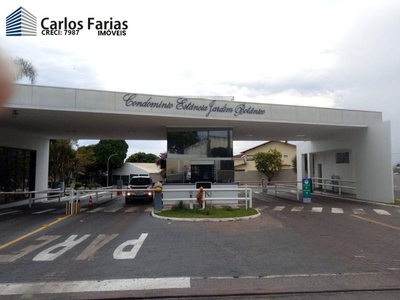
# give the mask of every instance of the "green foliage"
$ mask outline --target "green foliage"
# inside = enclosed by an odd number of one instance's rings
[[[78,171],[83,172],[85,172],[92,166],[96,163],[96,159],[95,154],[93,148],[93,146],[82,146],[77,149],[76,153],[76,157],[78,164]]]
[[[183,154],[183,150],[188,147],[193,145],[199,142],[200,138],[198,136],[196,131],[188,131],[186,132],[168,132],[167,134],[168,146],[167,144],[168,149],[168,153]]]
[[[92,189],[100,188],[102,186],[100,184],[96,183],[92,183],[88,184],[87,188]]]
[[[24,77],[28,77],[29,81],[30,79],[31,84],[34,84],[36,80],[37,76],[37,72],[35,68],[31,63],[27,61],[22,58],[17,57],[13,59],[13,62],[17,69],[16,76],[15,74],[15,79],[16,81]]]
[[[131,155],[126,161],[126,162],[135,163],[155,163],[159,157],[154,154],[141,152],[137,152],[137,153]]]
[[[224,147],[215,147],[211,149],[211,156],[214,157],[228,157],[232,156],[228,148]]]
[[[259,212],[252,208],[244,209],[246,208],[231,209],[223,208],[219,209],[215,208],[199,209],[190,209],[184,206],[178,210],[179,204],[174,208],[176,209],[167,210],[155,213],[156,214],[164,217],[183,218],[236,218],[255,215]]]
[[[179,202],[178,204],[173,206],[172,209],[173,210],[185,210],[187,209],[183,202],[184,201],[179,201]]]
[[[83,185],[83,183],[81,182],[75,182],[75,187],[73,188],[77,189],[81,188]]]
[[[65,139],[67,140],[50,140],[49,159],[49,174],[51,178],[53,183],[53,187],[55,187],[57,182],[65,182],[69,178],[71,174],[75,174],[77,171],[77,162],[75,156],[75,150],[73,149],[71,140]]]
[[[297,174],[297,156],[294,156],[292,159],[291,164],[292,162],[292,168],[293,172]]]
[[[98,144],[94,145],[93,149],[96,159],[96,165],[95,170],[97,174],[99,183],[100,182],[106,183],[105,182],[104,178],[112,178],[112,169],[120,168],[123,164],[128,150],[128,145],[125,140],[100,140]],[[106,173],[108,168],[109,174]]]
[[[256,153],[253,157],[255,162],[256,169],[260,172],[267,176],[269,182],[272,179],[276,172],[280,171],[282,168],[282,154],[276,149],[270,149],[266,152],[260,152]]]
[[[104,172],[106,172],[107,168],[107,162],[109,165],[109,169],[119,168],[123,165],[128,149],[128,145],[125,140],[100,140],[99,143],[94,146],[93,150],[95,154],[96,158],[96,164],[98,168]],[[111,157],[109,157],[114,154],[118,154]]]

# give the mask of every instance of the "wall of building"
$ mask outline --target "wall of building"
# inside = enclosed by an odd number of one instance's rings
[[[392,203],[394,199],[393,184],[393,175],[391,161],[391,147],[390,120],[385,122],[373,124],[366,128],[350,130],[339,135],[331,136],[323,140],[305,142],[297,145],[297,156],[298,158],[307,153],[320,153],[338,151],[345,149],[351,149],[351,158],[354,162],[353,169],[341,169],[333,165],[334,156],[325,155],[321,161],[325,162],[323,168],[328,174],[336,172],[341,173],[342,178],[354,179],[356,182],[356,195],[357,199],[379,202]],[[298,177],[299,181],[305,176],[312,176],[313,174],[300,171],[304,169],[302,159],[297,159]]]
[[[123,179],[121,176],[129,176],[129,179],[126,180],[130,180],[131,175],[135,174],[136,175],[144,174],[148,175],[152,178],[153,182],[161,181],[163,180],[162,176],[158,173],[154,172],[150,172],[144,168],[142,168],[139,166],[132,163],[124,163],[122,167],[117,169],[113,170],[113,179],[117,177],[120,176],[121,178],[118,179]],[[117,184],[113,180],[112,184]],[[149,165],[146,162],[145,165]]]
[[[36,191],[43,190],[47,190],[49,158],[49,140],[45,138],[33,134],[23,133],[17,131],[9,130],[4,130],[0,128],[0,146],[14,148],[30,150],[36,151],[36,162],[35,189]]]
[[[240,182],[260,182],[264,179],[266,183],[267,181],[267,177],[258,171],[247,171],[249,172],[236,171],[235,174],[235,182],[239,183]],[[297,177],[296,172],[295,174],[293,170],[282,170],[277,173],[276,173],[272,179],[272,181],[296,181]]]
[[[314,153],[314,165],[311,164],[312,173],[311,177],[315,177],[331,179],[333,175],[338,176],[343,180],[356,181],[355,170],[355,165],[353,151],[352,149],[342,149],[338,150],[319,153]],[[349,163],[336,163],[336,152],[349,152]],[[354,189],[347,189],[346,188],[342,189],[343,193],[353,194],[355,193]],[[318,164],[322,164],[322,176],[319,176],[318,171]],[[354,184],[343,182],[343,186],[354,186]],[[327,190],[333,191],[335,189],[329,186]],[[316,185],[317,189],[318,187],[322,188],[322,184],[321,186]],[[330,180],[324,182],[329,183],[332,181]],[[314,186],[316,183],[314,181]]]
[[[235,167],[235,169],[245,170],[245,172],[249,171],[253,171],[257,170],[255,166],[255,162],[251,157],[255,154],[259,152],[267,152],[271,149],[277,149],[282,155],[282,169],[292,169],[292,160],[296,155],[296,146],[291,144],[287,144],[283,142],[273,141],[248,150],[243,153],[245,164]]]

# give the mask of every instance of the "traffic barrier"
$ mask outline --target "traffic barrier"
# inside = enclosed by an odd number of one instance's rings
[[[66,205],[66,215],[71,215],[72,213],[72,206],[70,202],[67,202]]]

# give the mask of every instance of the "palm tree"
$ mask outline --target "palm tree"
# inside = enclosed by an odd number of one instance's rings
[[[16,81],[24,77],[26,77],[30,80],[31,84],[34,84],[37,76],[37,72],[34,66],[28,61],[22,58],[17,57],[13,59],[14,66],[15,65],[17,69],[17,71],[15,77],[15,81]]]

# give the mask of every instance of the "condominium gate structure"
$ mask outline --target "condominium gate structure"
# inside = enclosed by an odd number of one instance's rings
[[[393,201],[393,178],[391,162],[391,144],[390,121],[383,121],[381,112],[267,104],[198,98],[138,94],[130,92],[116,92],[40,86],[17,84],[14,96],[0,112],[0,190],[42,190],[48,187],[49,139],[113,139],[136,140],[167,140],[166,184],[185,184],[198,181],[208,181],[214,184],[229,185],[234,184],[233,141],[260,141],[273,140],[304,141],[297,145],[297,180],[308,177],[316,178],[317,185],[323,186],[325,179],[353,182],[353,187],[343,191],[350,193],[359,199],[389,203]]]

